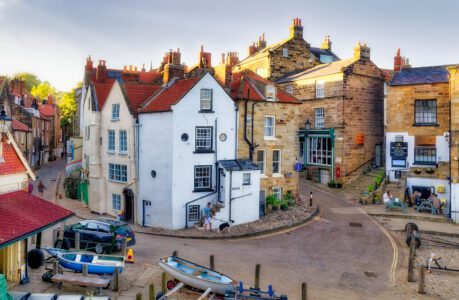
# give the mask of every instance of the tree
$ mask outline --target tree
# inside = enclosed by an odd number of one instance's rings
[[[76,113],[76,108],[75,89],[81,87],[82,83],[80,81],[78,84],[77,82],[77,87],[73,89],[69,92],[62,92],[61,98],[60,99],[58,103],[59,109],[60,107],[61,121],[61,127],[63,127],[71,124],[73,120],[74,116],[75,111]]]
[[[25,81],[25,87],[29,92],[33,89],[32,88],[41,84],[41,80],[39,80],[37,76],[33,74],[25,72],[21,72],[23,73],[18,73],[14,74],[14,77],[19,77],[23,80]]]
[[[45,82],[39,84],[39,85],[32,87],[31,91],[30,91],[32,95],[36,97],[39,96],[41,100],[42,99],[47,99],[48,95],[56,95],[56,90],[54,87],[53,88],[49,82],[45,81]]]

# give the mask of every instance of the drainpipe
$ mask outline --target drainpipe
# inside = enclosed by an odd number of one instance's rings
[[[232,172],[230,169],[229,173],[230,171],[230,177],[229,194],[229,218],[228,222],[230,225],[231,220],[231,216],[232,208],[231,204],[232,194]]]
[[[253,160],[253,153],[254,147],[252,143],[248,140],[247,135],[247,114],[248,102],[250,99],[250,90],[248,90],[248,96],[245,102],[244,121],[244,139],[249,146],[249,156],[250,160]],[[252,118],[252,122],[253,124],[253,120]]]
[[[251,142],[253,146],[254,144],[254,121],[255,113],[254,108],[257,103],[254,101],[252,104],[252,110],[251,127],[252,125],[251,132],[252,130],[251,135]],[[252,150],[252,156],[253,154],[253,148]],[[254,148],[257,146],[252,147]],[[252,158],[251,159],[252,161]]]
[[[215,154],[214,156],[215,160],[214,164],[215,164],[216,189],[217,193],[217,202],[220,202],[220,180],[218,164],[218,150],[217,152],[218,146],[217,148],[218,144],[218,124],[217,122],[218,118],[216,118],[214,124],[215,130],[214,130],[215,150]]]
[[[235,105],[235,116],[236,114],[235,121],[235,125],[234,129],[235,133],[235,152],[234,157],[236,160],[238,156],[237,152],[238,146],[238,112],[239,108],[238,105]]]
[[[139,194],[139,159],[140,149],[139,145],[140,137],[139,139],[140,129],[139,118],[137,118],[135,122],[135,150],[136,170],[136,188],[137,198]],[[145,208],[142,201],[142,226],[144,226],[145,222],[144,218],[145,214],[144,211]],[[136,203],[137,208],[136,213],[135,220],[138,220],[138,213],[139,207],[138,203]],[[138,199],[135,201],[138,202]]]

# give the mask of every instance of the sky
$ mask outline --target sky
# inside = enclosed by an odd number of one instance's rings
[[[144,62],[148,67],[151,60],[154,68],[159,66],[165,51],[180,48],[183,62],[190,66],[196,64],[200,45],[204,45],[204,50],[212,53],[212,65],[217,65],[221,59],[221,54],[230,51],[238,52],[240,59],[246,58],[248,46],[264,32],[268,45],[288,38],[293,17],[302,19],[305,40],[315,47],[320,47],[325,35],[330,35],[333,52],[343,59],[352,57],[353,47],[360,41],[371,47],[371,59],[381,68],[392,68],[396,49],[400,46],[402,56],[406,56],[414,67],[449,64],[459,64],[459,20],[457,16],[459,1],[453,0],[426,1],[422,0],[322,0],[318,1],[268,0],[170,0],[163,1],[114,0],[0,0],[0,75],[11,75],[17,72],[28,72],[36,74],[42,81],[48,81],[59,90],[69,90],[82,80],[86,58],[89,54],[96,62],[100,59],[106,60],[108,68],[122,69],[125,64],[141,67]]]

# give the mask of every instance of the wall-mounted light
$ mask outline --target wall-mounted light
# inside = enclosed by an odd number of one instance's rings
[[[448,142],[449,144],[450,136],[449,132],[446,132],[444,136],[447,143]]]

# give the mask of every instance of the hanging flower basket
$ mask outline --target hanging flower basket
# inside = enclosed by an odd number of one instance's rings
[[[436,171],[434,169],[429,167],[430,168],[428,168],[424,171],[429,174],[432,174]]]
[[[421,174],[421,169],[415,169],[414,172],[416,174]]]

